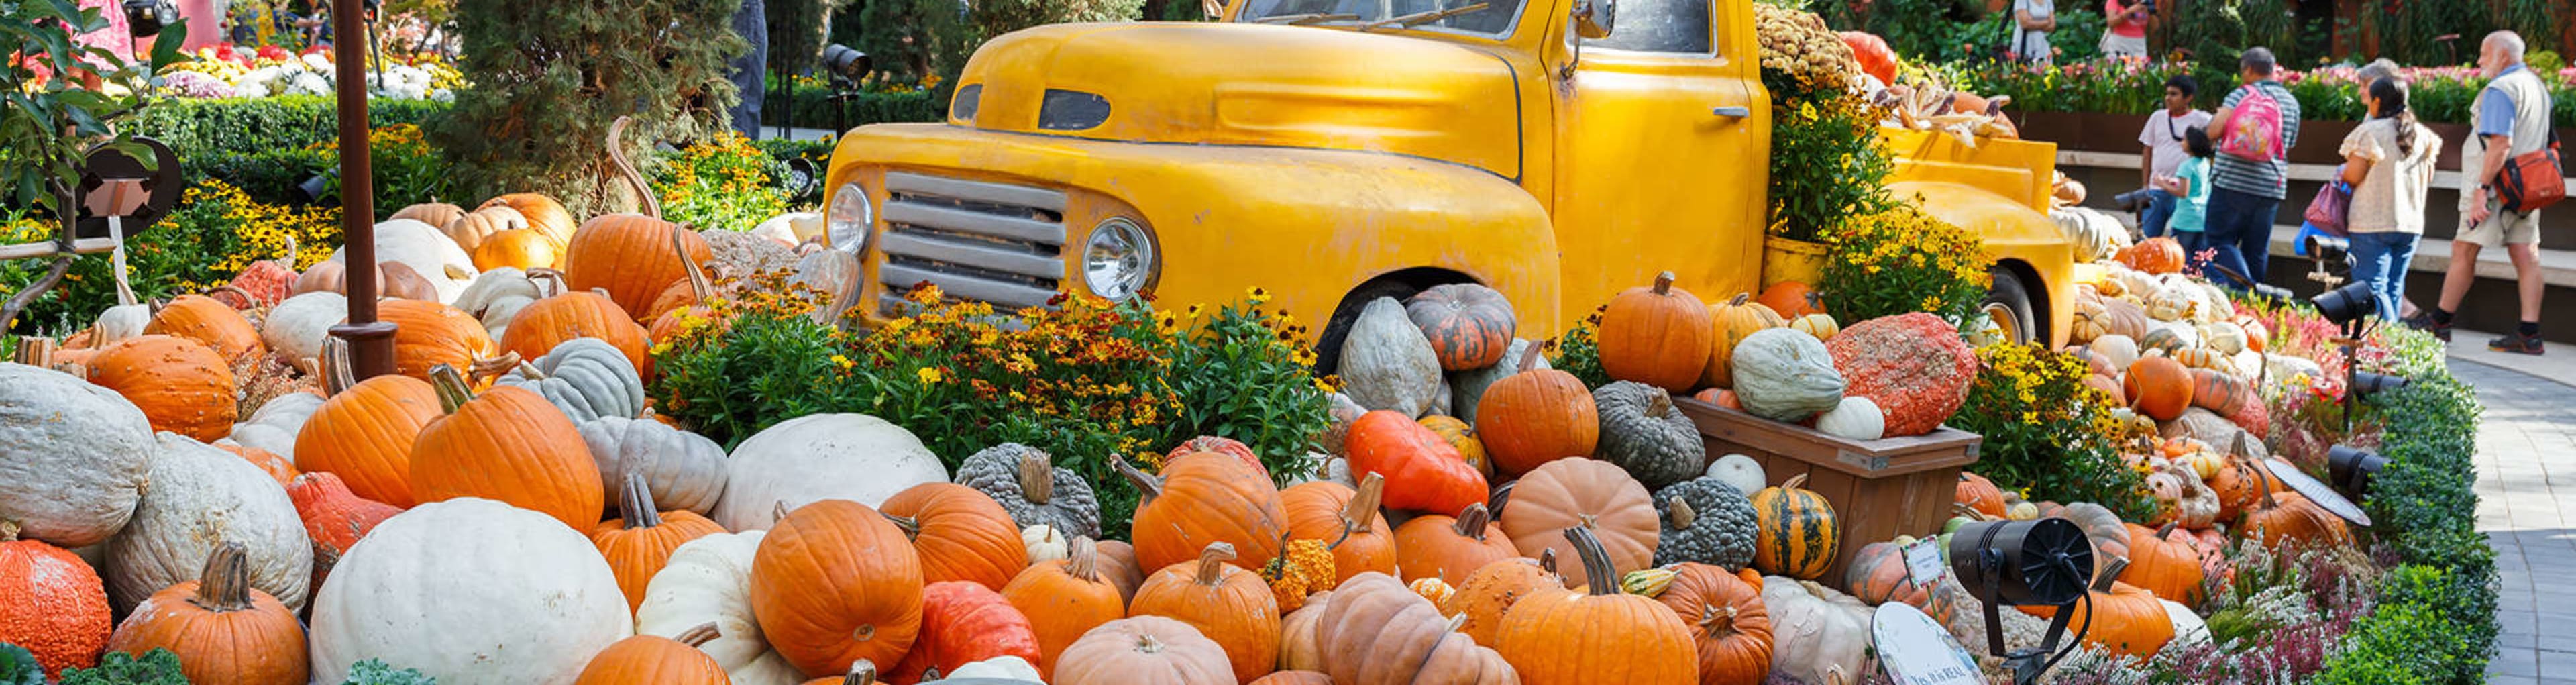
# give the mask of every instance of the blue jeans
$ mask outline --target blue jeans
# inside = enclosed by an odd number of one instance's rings
[[[2140,216],[2140,227],[2144,237],[2149,238],[2159,237],[2165,234],[2169,222],[2176,210],[2178,198],[2170,193],[2160,189],[2149,189],[2146,191],[2149,204]]]
[[[2169,234],[2182,248],[2185,258],[2183,273],[2203,275],[2200,265],[2193,261],[2199,252],[2209,247],[2205,232],[2199,231],[2175,230]]]
[[[2350,254],[2353,262],[2352,276],[2357,281],[2369,283],[2376,301],[2378,316],[2385,322],[2399,321],[2409,267],[2421,235],[2391,231],[2387,232],[2356,232],[2349,235]]]
[[[2223,287],[2240,290],[2265,282],[2272,232],[2280,198],[2260,196],[2218,186],[2211,191],[2205,222],[2206,247],[2216,250],[2210,265],[2226,268],[2246,276],[2252,283],[2239,283],[2212,270],[2209,276]]]

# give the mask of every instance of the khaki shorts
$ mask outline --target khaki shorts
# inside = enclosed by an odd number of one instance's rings
[[[2492,248],[2507,244],[2529,244],[2538,242],[2539,214],[2506,212],[2498,210],[2480,225],[2462,230],[2454,239],[2488,248]]]

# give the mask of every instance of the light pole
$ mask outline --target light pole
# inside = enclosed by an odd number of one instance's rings
[[[377,321],[378,270],[373,229],[373,195],[370,160],[365,45],[347,43],[353,36],[366,36],[367,0],[335,0],[333,5],[334,49],[337,83],[342,220],[348,313],[347,322],[331,327],[330,334],[348,342],[352,372],[357,380],[394,373],[394,324]]]

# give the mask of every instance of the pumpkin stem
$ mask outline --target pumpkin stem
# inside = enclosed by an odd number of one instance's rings
[[[202,294],[211,296],[216,293],[229,291],[253,306],[257,306],[261,302],[248,291],[237,286],[227,284],[206,289]]]
[[[631,122],[631,116],[621,116],[612,123],[607,133],[607,152],[622,178],[628,182],[646,211],[647,216],[661,220],[662,214],[658,200],[637,170],[627,158],[621,140],[625,129]]]
[[[1446,619],[1443,632],[1459,632],[1463,626],[1468,617],[1466,613],[1462,611],[1450,616]]]
[[[1517,480],[1505,483],[1494,490],[1490,497],[1489,514],[1498,517],[1507,505],[1510,497],[1517,485]]]
[[[1098,572],[1096,542],[1087,536],[1077,536],[1070,542],[1066,568],[1067,574],[1078,580],[1089,582],[1101,582]]]
[[[908,540],[917,541],[922,529],[919,519],[915,517],[900,516],[880,511],[879,513],[899,528],[906,536]]]
[[[789,509],[782,499],[782,501],[773,502],[773,523],[783,520],[789,515]]]
[[[1652,292],[1657,295],[1668,295],[1675,280],[1675,274],[1670,271],[1661,271],[1655,278],[1652,288]]]
[[[689,230],[680,225],[674,225],[670,233],[670,242],[679,261],[683,267],[687,282],[697,303],[704,303],[713,298],[714,290],[712,282],[696,260],[691,259],[682,235]]]
[[[1714,637],[1732,633],[1737,611],[1731,606],[1720,606],[1703,604],[1703,612],[1697,623],[1705,635]]]
[[[1523,354],[1517,363],[1516,373],[1525,373],[1533,369],[1543,353],[1545,347],[1554,343],[1554,338],[1533,343],[1527,346]]]
[[[2167,539],[2168,534],[2178,527],[2178,522],[2169,522],[2164,524],[2155,532],[2154,537],[2161,541]]]
[[[1160,496],[1162,489],[1161,480],[1136,468],[1120,455],[1113,452],[1109,458],[1114,469],[1129,479],[1143,494],[1142,501],[1149,501]]]
[[[1785,491],[1791,491],[1798,490],[1803,483],[1807,480],[1809,474],[1805,473],[1801,473],[1793,476],[1783,483],[1779,488]]]
[[[530,268],[524,272],[532,287],[536,287],[540,298],[550,296],[546,287],[538,286],[538,281],[542,278],[551,284],[552,294],[560,294],[566,291],[562,272],[552,268],[544,267]]]
[[[877,682],[878,670],[870,659],[861,658],[854,661],[841,681],[843,685],[873,685]]]
[[[1052,466],[1045,454],[1033,449],[1022,454],[1018,469],[1018,483],[1021,487],[1023,498],[1032,504],[1047,505],[1052,498]]]
[[[1728,306],[1733,307],[1742,307],[1751,299],[1751,293],[1744,292],[1740,292],[1728,301]]]
[[[504,350],[499,356],[473,360],[467,374],[469,380],[480,383],[482,379],[499,376],[515,370],[535,371],[534,367],[529,365],[514,351]],[[529,378],[540,379],[547,377],[541,374],[534,374]]]
[[[5,543],[18,541],[21,529],[21,524],[14,520],[0,519],[0,543]]]
[[[325,397],[335,396],[358,383],[350,361],[347,340],[336,336],[325,337],[320,350],[319,368],[322,372]]]
[[[644,475],[638,471],[629,470],[625,474],[621,487],[619,507],[623,528],[629,530],[658,527],[662,522]]]
[[[56,345],[52,339],[36,336],[20,337],[13,359],[16,363],[41,368],[51,368]]]
[[[1484,541],[1487,527],[1491,521],[1491,516],[1483,503],[1471,503],[1456,517],[1453,528],[1457,534],[1480,542]]]
[[[1138,635],[1135,649],[1138,653],[1147,654],[1153,654],[1161,652],[1164,647],[1160,640],[1149,634]]]
[[[1230,543],[1216,542],[1208,545],[1200,555],[1199,564],[1195,580],[1199,585],[1214,587],[1221,585],[1223,571],[1227,566],[1226,562],[1237,558],[1236,551]]]
[[[430,370],[431,382],[440,400],[443,413],[452,415],[474,399],[474,395],[462,374],[452,366],[444,363],[435,366]]]
[[[1563,534],[1574,546],[1588,576],[1589,595],[1597,596],[1612,596],[1618,594],[1617,582],[1617,571],[1595,535],[1585,526],[1574,526],[1564,530]]]
[[[1673,407],[1669,394],[1658,388],[1650,397],[1648,404],[1644,412],[1648,418],[1661,419],[1667,416]]]
[[[2126,557],[2110,556],[2105,564],[2099,569],[2091,591],[2098,592],[2109,592],[2120,574],[2129,565],[2129,561]]]
[[[1678,496],[1669,499],[1668,514],[1668,522],[1675,531],[1690,529],[1696,518],[1695,512],[1684,499]]]
[[[1538,558],[1539,565],[1543,571],[1552,576],[1560,575],[1558,571],[1557,555],[1554,548],[1544,548]]]
[[[1367,532],[1372,528],[1380,509],[1384,484],[1384,478],[1378,473],[1372,470],[1362,479],[1355,495],[1347,502],[1341,515],[1344,522],[1344,537]]]
[[[200,574],[200,586],[188,602],[211,612],[227,612],[251,608],[253,604],[245,548],[241,543],[228,541],[209,553]]]
[[[723,636],[717,622],[708,622],[693,627],[676,635],[672,639],[692,648],[698,648]]]

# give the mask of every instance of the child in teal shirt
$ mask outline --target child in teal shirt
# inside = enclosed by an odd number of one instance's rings
[[[2176,206],[2168,228],[2186,254],[2187,261],[2205,247],[2204,227],[2211,188],[2209,177],[2215,152],[2211,141],[2204,127],[2192,127],[2185,132],[2184,141],[2189,157],[2180,164],[2174,175],[2156,179],[2157,186],[2176,196]]]

